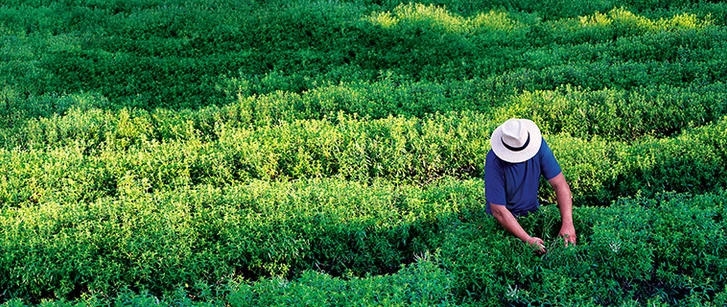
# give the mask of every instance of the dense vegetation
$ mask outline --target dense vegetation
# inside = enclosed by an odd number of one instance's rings
[[[5,0],[0,5],[0,302],[4,306],[147,306],[151,305],[254,306],[354,305],[417,306],[483,305],[724,306],[727,300],[727,98],[727,4],[717,1],[601,0],[573,1],[355,0],[348,1],[166,0]],[[560,219],[551,188],[542,185],[542,211],[519,220],[526,230],[547,240],[549,253],[539,257],[484,212],[483,169],[492,129],[511,117],[528,117],[539,124],[573,191],[579,245],[565,248],[556,236]]]

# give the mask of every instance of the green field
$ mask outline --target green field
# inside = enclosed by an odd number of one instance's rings
[[[719,1],[611,0],[533,0],[511,1],[424,0],[416,2],[381,0],[0,0],[0,306],[727,306],[727,3]],[[565,248],[557,235],[560,216],[549,185],[541,185],[541,210],[519,220],[527,232],[546,240],[549,252],[540,257],[485,213],[483,170],[491,133],[499,124],[512,117],[530,118],[540,126],[572,189],[578,246]]]

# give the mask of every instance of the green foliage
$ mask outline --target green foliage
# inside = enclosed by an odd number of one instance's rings
[[[426,254],[414,263],[403,267],[399,272],[390,275],[343,279],[312,271],[307,271],[298,278],[292,281],[277,279],[264,279],[251,285],[242,284],[234,285],[233,289],[227,299],[229,304],[233,306],[304,306],[320,304],[334,306],[349,306],[353,305],[372,306],[384,305],[389,306],[455,306],[455,300],[450,290],[452,280],[448,273],[440,268],[433,256]]]
[[[408,184],[426,184],[443,177],[478,178],[483,173],[484,157],[489,149],[489,133],[510,114],[519,114],[510,108],[497,110],[496,120],[474,112],[450,113],[418,118],[392,117],[374,120],[340,113],[331,118],[271,122],[258,128],[234,120],[250,116],[232,112],[211,113],[211,108],[191,116],[160,110],[154,113],[123,109],[117,112],[72,107],[65,115],[26,121],[26,127],[14,127],[5,131],[15,148],[2,151],[5,179],[0,195],[2,206],[13,207],[42,200],[91,201],[107,196],[118,196],[122,180],[130,176],[145,181],[150,192],[208,184],[219,186],[246,183],[253,179],[276,180],[328,177],[365,182],[379,179]],[[633,142],[610,141],[596,134],[591,140],[570,135],[588,136],[592,132],[574,123],[587,120],[574,113],[572,119],[562,116],[568,125],[537,117],[554,112],[531,109],[520,114],[545,122],[542,130],[559,132],[546,137],[563,167],[566,177],[573,187],[575,199],[584,204],[606,205],[615,197],[632,195],[638,191],[647,197],[663,190],[700,193],[727,186],[724,180],[724,119],[702,127],[682,130],[681,134],[659,138],[667,132],[650,131]],[[604,115],[602,125],[609,125],[605,131],[640,131],[646,128],[623,127],[612,117]],[[546,186],[541,190],[546,199],[552,199],[552,191]],[[255,119],[274,121],[272,116]],[[621,103],[624,107],[633,108],[632,104]],[[695,109],[710,108],[706,105]],[[567,107],[552,106],[563,110]]]
[[[722,306],[727,302],[724,202],[727,185],[726,28],[727,4],[713,1],[504,1],[425,0],[416,2],[387,1],[121,0],[10,1],[0,4],[0,305],[5,306],[173,306],[326,305],[447,306],[451,305]],[[519,219],[527,232],[545,239],[549,252],[541,257],[504,231],[484,210],[482,174],[491,131],[512,116],[536,120],[559,161],[573,193],[579,246],[565,248],[557,237],[560,218],[552,189],[543,180],[540,212]]]
[[[2,9],[4,28],[2,57],[9,60],[0,65],[3,85],[25,96],[84,91],[103,94],[115,105],[151,109],[158,107],[178,109],[224,104],[236,100],[237,86],[225,91],[229,83],[241,85],[244,92],[264,94],[281,90],[300,93],[328,84],[349,81],[373,82],[390,72],[416,80],[468,80],[474,78],[500,80],[502,74],[520,74],[518,67],[528,67],[522,56],[537,54],[535,61],[540,66],[551,56],[566,61],[533,71],[525,88],[510,84],[519,90],[553,89],[559,85],[572,84],[586,88],[623,87],[663,84],[682,86],[696,80],[710,82],[723,79],[724,30],[718,27],[719,4],[702,4],[692,12],[675,5],[674,14],[653,13],[606,1],[585,2],[580,5],[534,2],[474,4],[465,10],[462,3],[416,3],[366,6],[359,3],[307,1],[265,4],[248,1],[189,1],[169,3],[165,1],[94,1],[86,2],[26,3],[24,7],[10,4]],[[588,55],[588,63],[574,63],[568,59]],[[646,78],[631,79],[633,70],[643,70]],[[614,79],[609,82],[588,79],[589,74]],[[558,64],[577,64],[571,72]],[[577,14],[564,11],[563,7],[573,8]],[[561,16],[544,21],[543,16]]]
[[[479,206],[477,201],[453,202],[437,195],[451,193],[452,188],[462,190],[477,198],[478,182],[471,182],[469,186],[433,185],[424,190],[417,187],[399,187],[379,182],[371,186],[330,179],[271,184],[263,181],[221,189],[209,186],[205,188],[148,193],[148,181],[128,175],[119,184],[119,196],[86,203],[62,203],[43,201],[35,205],[3,211],[1,268],[7,268],[0,286],[12,290],[12,297],[37,297],[48,294],[56,298],[73,297],[73,293],[83,290],[110,294],[122,287],[150,290],[159,293],[176,286],[201,280],[210,282],[235,276],[250,278],[265,276],[291,277],[305,270],[321,270],[333,275],[351,274],[357,276],[393,272],[414,255],[423,253],[428,241],[437,233],[438,222],[468,206]]]
[[[514,238],[508,237],[492,217],[464,227],[454,227],[441,247],[443,266],[454,274],[455,291],[484,304],[589,305],[623,305],[635,301],[658,301],[674,304],[685,301],[688,296],[695,302],[710,301],[726,282],[722,271],[724,250],[720,231],[725,231],[722,219],[724,192],[693,197],[682,194],[661,194],[655,199],[623,199],[607,208],[580,208],[574,212],[575,218],[585,224],[587,229],[578,229],[578,247],[563,247],[562,239],[555,239],[554,233],[536,233],[548,242],[548,253],[540,257]],[[530,232],[546,229],[558,230],[558,211],[554,207],[544,207],[539,214],[521,219],[522,226]]]

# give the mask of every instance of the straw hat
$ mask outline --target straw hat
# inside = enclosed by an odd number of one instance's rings
[[[542,141],[542,136],[540,130],[533,121],[525,119],[509,119],[493,131],[490,142],[492,149],[498,158],[510,163],[517,163],[526,161],[536,155],[540,148]]]

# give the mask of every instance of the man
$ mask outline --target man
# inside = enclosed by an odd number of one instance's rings
[[[485,168],[485,185],[486,207],[487,213],[493,215],[496,219],[505,229],[524,242],[539,248],[541,254],[545,252],[544,243],[541,238],[530,236],[521,226],[518,222],[517,217],[539,210],[538,191],[540,176],[544,176],[554,189],[562,221],[559,236],[564,238],[566,246],[576,244],[576,236],[572,216],[572,198],[570,188],[563,175],[559,165],[536,124],[528,119],[510,119],[495,129],[490,140],[492,148],[487,154]]]

